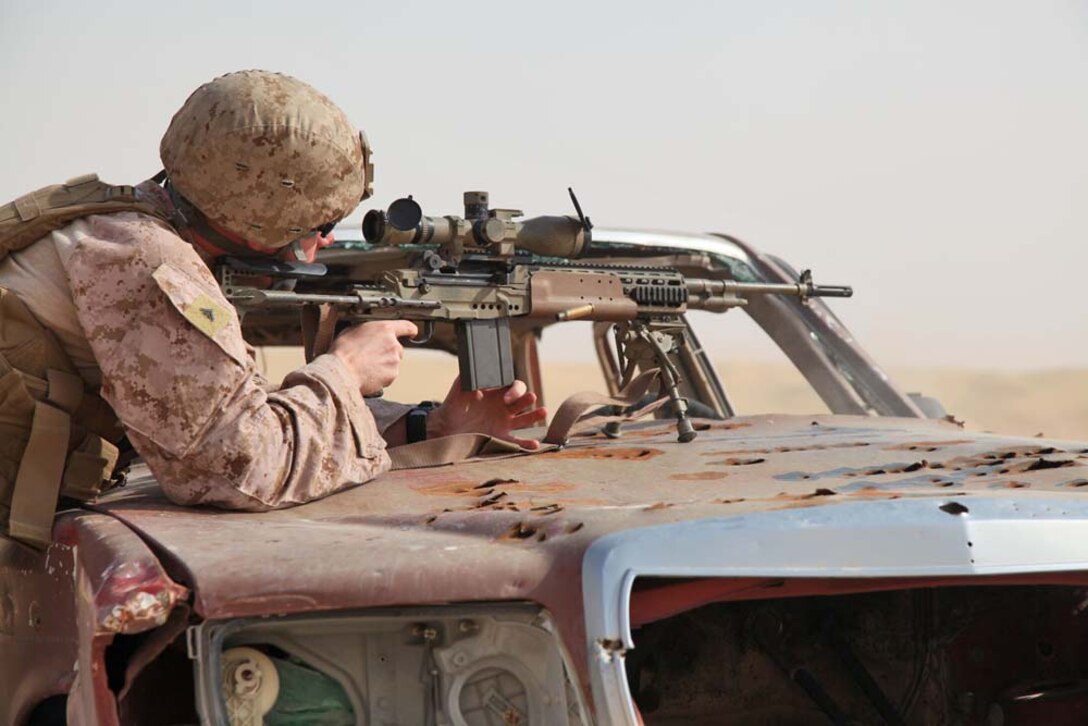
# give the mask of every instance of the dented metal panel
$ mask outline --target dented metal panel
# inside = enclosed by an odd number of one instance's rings
[[[112,517],[86,512],[61,514],[54,529],[54,542],[44,554],[4,541],[0,562],[0,601],[3,607],[0,637],[0,683],[9,690],[0,699],[0,722],[12,723],[24,718],[34,705],[48,696],[69,692],[68,706],[70,723],[117,723],[116,701],[106,679],[104,652],[116,635],[136,633],[163,625],[172,609],[189,594],[187,590],[170,579],[152,551],[132,530]]]

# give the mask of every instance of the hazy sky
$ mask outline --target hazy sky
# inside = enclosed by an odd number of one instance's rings
[[[367,132],[376,151],[377,193],[368,208],[411,192],[432,214],[458,213],[463,189],[488,189],[496,205],[523,208],[530,214],[568,212],[565,188],[572,184],[597,224],[730,233],[815,271],[818,281],[853,284],[857,296],[833,307],[877,359],[888,365],[971,365],[997,368],[1088,366],[1088,3],[1080,2],[628,2],[253,2],[146,3],[0,0],[0,199],[91,170],[114,182],[140,181],[158,170],[158,140],[175,110],[195,86],[225,71],[256,67],[291,73],[327,92]]]

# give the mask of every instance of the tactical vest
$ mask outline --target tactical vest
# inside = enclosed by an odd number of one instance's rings
[[[40,548],[50,544],[53,517],[60,495],[83,501],[95,498],[110,481],[119,457],[118,445],[124,433],[114,412],[94,391],[89,391],[53,334],[41,325],[16,295],[0,287],[0,526],[5,525],[10,537]],[[136,211],[162,218],[164,214],[153,205],[138,200],[133,187],[108,185],[93,175],[87,175],[29,193],[0,208],[0,261],[77,219],[95,214]]]

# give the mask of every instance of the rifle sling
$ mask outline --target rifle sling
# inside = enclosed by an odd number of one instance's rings
[[[571,435],[597,427],[609,421],[633,420],[654,411],[669,400],[664,394],[648,405],[626,414],[594,416],[586,419],[580,419],[588,409],[603,406],[629,407],[641,401],[659,377],[659,369],[652,369],[639,375],[614,396],[593,392],[580,392],[568,397],[560,406],[539,448],[533,450],[481,433],[464,433],[398,446],[389,450],[393,470],[435,467],[483,457],[491,460],[555,450],[566,444]]]
[[[322,354],[327,353],[336,334],[337,317],[331,305],[325,304],[307,305],[301,308],[301,329],[306,363],[309,363]]]

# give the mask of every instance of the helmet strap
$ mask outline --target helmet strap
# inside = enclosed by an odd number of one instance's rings
[[[227,255],[244,258],[264,257],[273,256],[274,252],[264,253],[232,240],[212,227],[206,217],[167,181],[165,188],[174,206],[174,213],[170,221],[178,228],[190,230],[194,235],[196,243],[204,247],[204,251],[216,256]]]

